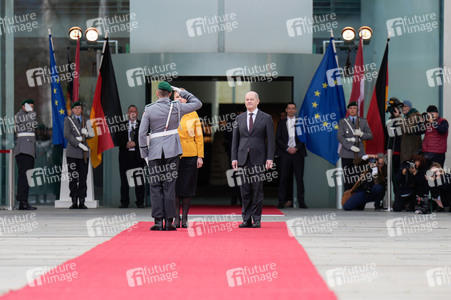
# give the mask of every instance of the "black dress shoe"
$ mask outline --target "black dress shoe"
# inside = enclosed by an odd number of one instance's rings
[[[305,202],[300,202],[299,204],[299,208],[304,209],[308,209],[307,204],[306,206]]]
[[[252,227],[252,223],[249,221],[245,221],[239,225],[239,228],[250,228]]]
[[[149,229],[152,231],[163,231],[163,219],[161,218],[155,218],[155,224]]]
[[[122,204],[117,208],[128,208],[128,205],[124,205]]]
[[[255,221],[253,225],[252,224],[252,228],[261,228],[261,224],[260,221]]]
[[[78,199],[76,198],[72,198],[72,205],[68,208],[71,209],[78,209]]]
[[[136,204],[137,208],[144,208],[146,207],[142,204]]]
[[[279,209],[283,209],[285,207],[284,203],[279,203],[277,207]]]
[[[28,204],[27,205],[23,205],[19,206],[19,210],[36,210],[37,208],[32,206]]]

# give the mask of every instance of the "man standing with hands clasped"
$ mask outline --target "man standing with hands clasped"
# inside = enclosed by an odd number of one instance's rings
[[[201,101],[192,94],[186,91],[172,86],[166,82],[161,82],[158,86],[156,93],[159,99],[155,102],[146,106],[139,129],[139,142],[141,157],[146,160],[149,168],[150,180],[150,189],[152,209],[152,216],[155,220],[155,224],[149,229],[160,231],[164,229],[170,231],[177,229],[173,224],[173,220],[178,213],[175,208],[175,188],[176,180],[186,180],[183,178],[173,178],[173,173],[177,174],[178,166],[180,160],[179,156],[183,153],[182,150],[178,129],[181,117],[186,114],[199,109],[202,105]],[[169,98],[174,90],[177,91],[181,97],[187,100],[186,104],[179,101],[171,101]],[[149,129],[150,129],[149,144],[147,141]],[[163,219],[166,221],[163,228]]]
[[[259,179],[251,181],[251,177],[256,178],[262,178],[259,175],[265,172],[265,168],[270,169],[273,165],[275,141],[274,134],[274,126],[273,121],[270,115],[263,112],[257,108],[260,101],[257,92],[251,91],[245,95],[245,105],[247,109],[246,113],[239,114],[236,119],[236,126],[234,126],[231,152],[232,164],[233,169],[237,171],[238,167],[243,168],[244,174],[244,182],[240,187],[243,207],[242,210],[243,223],[238,226],[242,228],[250,227],[254,228],[260,228],[263,202],[263,182]]]

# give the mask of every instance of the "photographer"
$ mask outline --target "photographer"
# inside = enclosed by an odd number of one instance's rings
[[[393,204],[393,210],[398,212],[404,210],[411,211],[415,211],[416,198],[417,196],[422,197],[429,195],[428,184],[425,176],[426,172],[426,159],[420,155],[413,155],[410,159],[401,164],[400,170],[396,175],[396,181],[398,185],[397,191],[395,194],[395,200]]]
[[[421,132],[420,128],[422,121],[421,115],[416,109],[412,107],[412,103],[408,100],[404,100],[403,103],[402,112],[404,116],[402,129],[400,158],[400,162],[402,163],[409,159],[413,155],[418,153],[421,148]]]
[[[426,129],[422,147],[423,154],[427,160],[429,166],[432,162],[436,162],[443,166],[445,159],[445,154],[447,150],[447,145],[448,129],[449,125],[446,119],[439,116],[438,110],[436,106],[430,105],[427,109],[427,114],[423,114]]]
[[[450,207],[451,200],[451,174],[444,171],[439,163],[434,162],[426,173],[426,178],[428,182],[429,191],[430,191],[432,199],[435,202],[436,206],[435,210],[439,212],[443,212],[445,207],[450,206],[449,210],[451,213],[451,206]]]
[[[352,195],[343,205],[343,210],[364,210],[366,203],[371,202],[375,202],[375,209],[382,209],[382,201],[384,197],[386,189],[387,175],[387,169],[385,161],[385,157],[382,153],[377,155],[365,155],[356,161],[356,165],[365,165],[365,171],[359,175],[359,182],[355,184],[358,186]]]

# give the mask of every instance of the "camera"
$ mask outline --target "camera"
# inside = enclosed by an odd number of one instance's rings
[[[404,106],[403,102],[396,98],[397,97],[393,97],[389,99],[387,109],[386,107],[386,112],[390,113],[390,117],[391,119],[395,118],[395,109],[396,109],[400,112],[402,112],[402,107]]]
[[[433,121],[432,119],[432,115],[430,113],[424,112],[422,113],[422,117],[425,122],[429,122]]]
[[[369,159],[369,163],[376,163],[376,159],[372,157],[370,158]]]
[[[412,169],[416,168],[416,165],[414,160],[409,160],[405,161],[402,165],[402,169]]]

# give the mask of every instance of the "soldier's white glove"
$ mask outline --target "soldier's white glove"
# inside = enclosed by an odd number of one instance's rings
[[[181,89],[177,87],[171,86],[173,90],[179,93],[182,91]]]
[[[33,109],[29,103],[25,103],[24,108],[25,106],[25,111],[29,112],[33,111]]]
[[[81,143],[77,146],[80,148],[84,151],[87,152],[88,150],[88,148],[83,144]]]
[[[362,155],[362,159],[366,161],[367,159],[368,161],[369,156],[368,155],[364,155],[363,157]]]
[[[359,129],[357,129],[354,131],[354,135],[357,136],[362,137],[363,136],[363,132]]]
[[[357,153],[361,151],[360,150],[358,147],[354,146],[353,146],[349,149],[352,151]]]
[[[76,137],[76,139],[80,142],[82,142],[82,137]]]
[[[82,128],[81,130],[81,134],[85,135],[86,137],[88,134],[88,130],[86,128]]]

